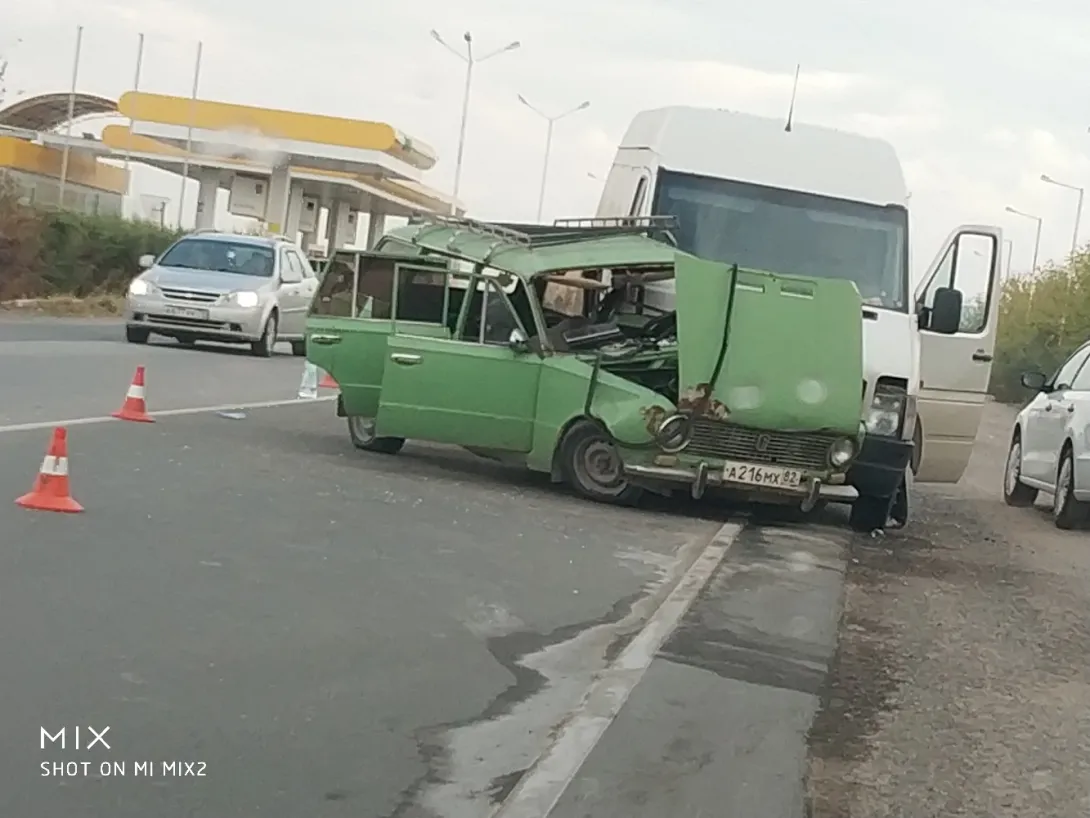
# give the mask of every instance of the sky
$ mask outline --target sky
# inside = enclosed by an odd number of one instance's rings
[[[369,0],[327,0],[312,7],[289,0],[39,0],[5,4],[0,12],[0,55],[9,58],[7,103],[29,94],[69,90],[77,24],[85,25],[77,90],[115,98],[133,85],[138,33],[147,35],[140,89],[179,96],[191,94],[197,43],[204,42],[199,94],[202,98],[386,122],[436,148],[441,161],[424,181],[447,192],[452,186],[465,65],[428,35],[433,28],[456,48],[470,30],[479,55],[518,40],[522,47],[479,64],[475,70],[460,197],[475,217],[532,220],[536,214],[546,134],[546,121],[518,101],[519,94],[551,116],[590,101],[589,107],[556,123],[545,202],[545,219],[592,215],[618,142],[636,111],[667,105],[721,107],[773,116],[785,116],[796,62],[802,65],[795,119],[885,138],[897,147],[911,192],[913,251],[917,264],[928,262],[951,229],[965,223],[999,225],[1013,242],[1012,269],[1016,273],[1031,266],[1036,223],[1005,211],[1008,206],[1043,218],[1040,259],[1063,258],[1070,251],[1078,193],[1042,182],[1041,174],[1078,187],[1090,184],[1090,48],[1090,5],[1072,0],[960,0],[956,5],[930,0],[762,0],[552,0],[547,5],[468,0],[453,4],[431,0],[385,5]],[[178,199],[177,179],[146,169],[137,176],[138,191]],[[1086,216],[1079,242],[1090,241],[1090,214]]]

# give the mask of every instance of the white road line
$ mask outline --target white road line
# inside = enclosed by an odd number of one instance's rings
[[[244,403],[230,403],[212,406],[192,407],[154,411],[150,414],[156,418],[225,411],[263,408],[331,401],[336,399],[337,395],[328,395],[310,399],[300,399],[296,398]],[[43,422],[36,422],[6,425],[0,425],[0,433],[40,430],[60,426],[73,426],[88,425],[112,422],[122,422],[111,416],[89,417]]]
[[[509,796],[492,814],[491,818],[547,818],[594,748],[644,675],[657,653],[722,561],[733,542],[743,528],[743,524],[727,523],[721,527],[712,540],[641,630],[620,655],[598,678],[590,688],[579,706],[565,723],[550,746],[523,777]]]

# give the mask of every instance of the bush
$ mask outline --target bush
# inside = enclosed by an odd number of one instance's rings
[[[1020,374],[1031,369],[1051,374],[1075,348],[1090,338],[1090,249],[1084,249],[1060,265],[1051,262],[1032,276],[1011,278],[1004,282],[1000,296],[998,333],[990,386],[990,391],[997,400],[1009,402],[1024,402],[1029,394],[1020,384]]]
[[[139,272],[138,260],[144,253],[159,254],[177,238],[178,232],[151,223],[128,220],[117,216],[96,216],[67,211],[38,209],[22,204],[14,186],[0,182],[0,300],[62,296],[83,297],[123,291],[130,279]]]

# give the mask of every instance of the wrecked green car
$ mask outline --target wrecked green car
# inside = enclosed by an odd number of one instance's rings
[[[549,226],[496,224],[429,216],[387,233],[372,252],[340,252],[331,259],[308,318],[308,360],[331,374],[341,388],[336,412],[347,419],[351,440],[359,449],[394,454],[409,438],[451,444],[551,475],[594,501],[631,504],[646,490],[665,493],[682,488],[698,499],[712,486],[743,492],[749,499],[814,507],[825,487],[841,486],[862,439],[862,347],[859,294],[851,283],[742,270],[679,252],[670,244],[670,220],[657,218],[572,220]],[[676,312],[655,308],[671,292]]]

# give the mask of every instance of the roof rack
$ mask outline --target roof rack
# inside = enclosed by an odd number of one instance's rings
[[[598,217],[558,219],[554,221],[554,226],[579,229],[620,229],[645,232],[652,230],[663,230],[676,229],[680,226],[677,217],[672,215],[651,216]]]

